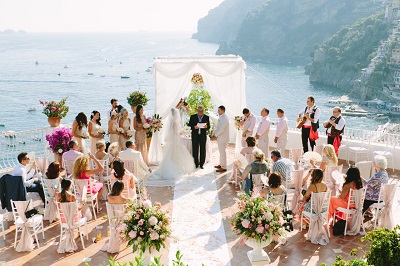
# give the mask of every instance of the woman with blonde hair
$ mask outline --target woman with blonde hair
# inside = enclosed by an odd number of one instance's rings
[[[328,145],[324,145],[322,163],[321,161],[320,169],[323,171],[325,171],[326,166],[337,166],[338,164],[338,159],[335,152],[334,146],[330,144],[326,144]]]
[[[99,141],[97,142],[96,143],[96,148],[97,152],[95,153],[95,157],[99,160],[104,160],[107,155],[106,151],[105,153],[106,145],[104,141]]]
[[[250,195],[253,190],[253,182],[252,175],[255,174],[264,174],[268,175],[269,173],[269,168],[267,163],[264,158],[264,153],[259,149],[254,149],[253,152],[254,158],[255,156],[255,161],[248,165],[246,167],[241,175],[241,181],[245,181],[245,187],[244,189],[246,194]]]
[[[118,123],[117,121],[118,115],[114,110],[113,112],[112,110],[110,119],[108,122],[108,133],[110,136],[110,143],[113,144],[111,143],[117,142],[118,144],[120,132],[117,131],[118,127]]]
[[[74,162],[72,173],[75,179],[90,179],[92,175],[102,172],[104,169],[102,165],[96,158],[93,154],[90,154],[90,159],[89,158],[88,156],[82,155],[77,158]],[[91,191],[93,194],[98,193],[98,202],[101,198],[101,197],[103,189],[103,184],[98,182],[94,182],[92,187],[88,187],[88,191],[92,190]],[[89,170],[90,166],[90,160],[91,159],[95,161],[97,168],[92,170]]]
[[[128,136],[127,132],[131,130],[130,125],[131,125],[131,121],[129,117],[128,119],[128,110],[124,108],[124,109],[121,110],[121,116],[119,120],[119,127],[123,129],[125,131],[120,135],[119,139],[119,143],[121,150],[125,150],[126,148],[126,143],[130,138],[132,136]]]

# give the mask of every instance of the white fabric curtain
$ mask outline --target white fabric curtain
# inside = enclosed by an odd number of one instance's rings
[[[394,226],[393,216],[392,211],[392,206],[393,200],[396,190],[396,184],[388,184],[390,185],[385,185],[382,187],[383,191],[382,198],[384,205],[380,219],[379,227],[389,228],[387,229],[393,230]]]
[[[363,216],[362,211],[363,207],[363,203],[365,195],[365,188],[361,188],[363,189],[353,190],[352,192],[354,196],[355,204],[355,212],[351,217],[348,228],[350,228],[348,232],[346,233],[349,235],[356,235],[360,232],[360,228],[362,224],[363,220]]]
[[[68,227],[63,229],[65,233],[65,237],[62,241],[61,239],[57,251],[59,253],[73,252],[78,249],[77,245],[74,239],[74,230],[76,227],[74,226],[74,222],[75,218],[78,214],[78,206],[76,202],[69,202],[67,203],[59,203],[62,211],[66,220],[66,223]]]
[[[21,238],[16,248],[16,252],[32,251],[34,248],[33,240],[32,236],[30,232],[30,219],[27,219],[25,215],[25,211],[26,211],[33,208],[27,208],[27,207],[30,203],[30,201],[14,201],[15,206],[17,210],[18,215],[23,222],[22,226],[21,224],[22,229]]]
[[[310,219],[309,230],[307,234],[306,239],[312,241],[310,242],[314,244],[327,245],[329,242],[327,219],[326,222],[324,218],[322,212],[324,211],[326,216],[327,210],[323,210],[324,200],[329,202],[330,194],[329,192],[323,192],[321,193],[312,193],[311,197],[312,207],[311,205],[312,211],[311,217]]]
[[[292,200],[292,205],[291,209],[293,213],[295,213],[297,208],[297,204],[301,197],[302,197],[301,193],[302,189],[302,182],[304,174],[304,169],[299,169],[301,170],[293,170],[292,173],[293,180],[295,188],[295,191]]]

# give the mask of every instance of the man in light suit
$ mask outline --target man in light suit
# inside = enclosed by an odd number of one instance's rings
[[[219,165],[215,166],[217,172],[226,172],[227,170],[227,161],[226,148],[227,144],[229,141],[229,120],[226,114],[225,113],[225,107],[221,105],[221,106],[218,107],[218,113],[220,117],[219,116],[217,127],[214,134],[217,138],[218,148],[220,156],[220,161]]]
[[[277,145],[277,151],[278,149],[283,157],[285,154],[285,149],[288,139],[288,134],[287,136],[288,128],[288,120],[285,116],[284,111],[281,109],[277,109],[277,115],[279,119],[278,122],[276,129],[276,134],[274,140],[274,141]]]
[[[267,108],[263,108],[261,112],[262,119],[259,124],[255,138],[258,140],[258,145],[259,149],[261,149],[263,153],[268,155],[269,153],[269,138],[270,124],[270,120],[268,116],[269,115],[269,111]]]
[[[137,161],[138,163],[138,178],[142,179],[146,177],[147,175],[151,173],[151,170],[144,161],[141,152],[135,150],[135,146],[133,142],[131,141],[127,141],[126,143],[126,147],[127,149],[119,153],[119,158],[123,161]]]
[[[243,113],[241,124],[243,126],[242,141],[242,147],[246,147],[246,141],[247,137],[252,137],[253,135],[253,131],[255,127],[256,123],[256,117],[252,114],[248,108],[244,108],[242,113]]]

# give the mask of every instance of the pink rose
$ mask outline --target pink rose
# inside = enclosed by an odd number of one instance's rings
[[[155,216],[151,216],[148,220],[148,222],[149,222],[151,226],[155,226],[158,222],[157,218]]]
[[[281,227],[284,223],[284,220],[281,215],[280,217],[279,215],[278,220],[279,224]]]
[[[144,235],[144,232],[142,231],[141,230],[139,234],[142,236]]]
[[[244,228],[249,228],[250,222],[249,220],[245,219],[241,222],[241,223]]]
[[[143,210],[142,209],[138,209],[137,212],[139,214],[143,214]]]
[[[137,240],[139,243],[142,242],[142,237],[138,237]]]
[[[248,226],[248,228],[252,228],[253,226],[254,225],[250,223]]]
[[[262,234],[264,232],[264,228],[262,226],[258,226],[255,230],[258,234]]]
[[[160,225],[160,227],[164,224],[160,221],[158,224],[159,227]]]
[[[151,232],[154,230],[151,228],[149,228],[148,231]]]
[[[150,200],[147,200],[143,201],[143,206],[148,209],[150,209],[152,206],[152,204]]]
[[[136,219],[137,221],[140,217],[139,213],[138,215],[137,213],[135,217]]]
[[[137,234],[137,232],[132,230],[128,233],[128,234],[131,239],[132,239],[136,238]]]
[[[260,211],[263,215],[265,212],[263,208],[260,208]]]
[[[142,219],[141,218],[138,222],[138,225],[141,226],[144,224],[144,220]]]
[[[153,240],[158,240],[159,238],[159,234],[155,231],[150,234],[150,239]]]

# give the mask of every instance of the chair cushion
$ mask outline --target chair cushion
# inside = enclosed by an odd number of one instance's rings
[[[38,214],[35,215],[29,219],[29,221],[31,225],[39,223],[41,223],[43,219],[43,216]],[[23,220],[21,219],[23,218],[17,217],[19,218],[15,221],[15,225],[18,226],[20,226],[24,224]]]
[[[352,214],[356,212],[356,209],[345,209],[347,208],[338,207],[337,210],[338,211],[348,214]]]

